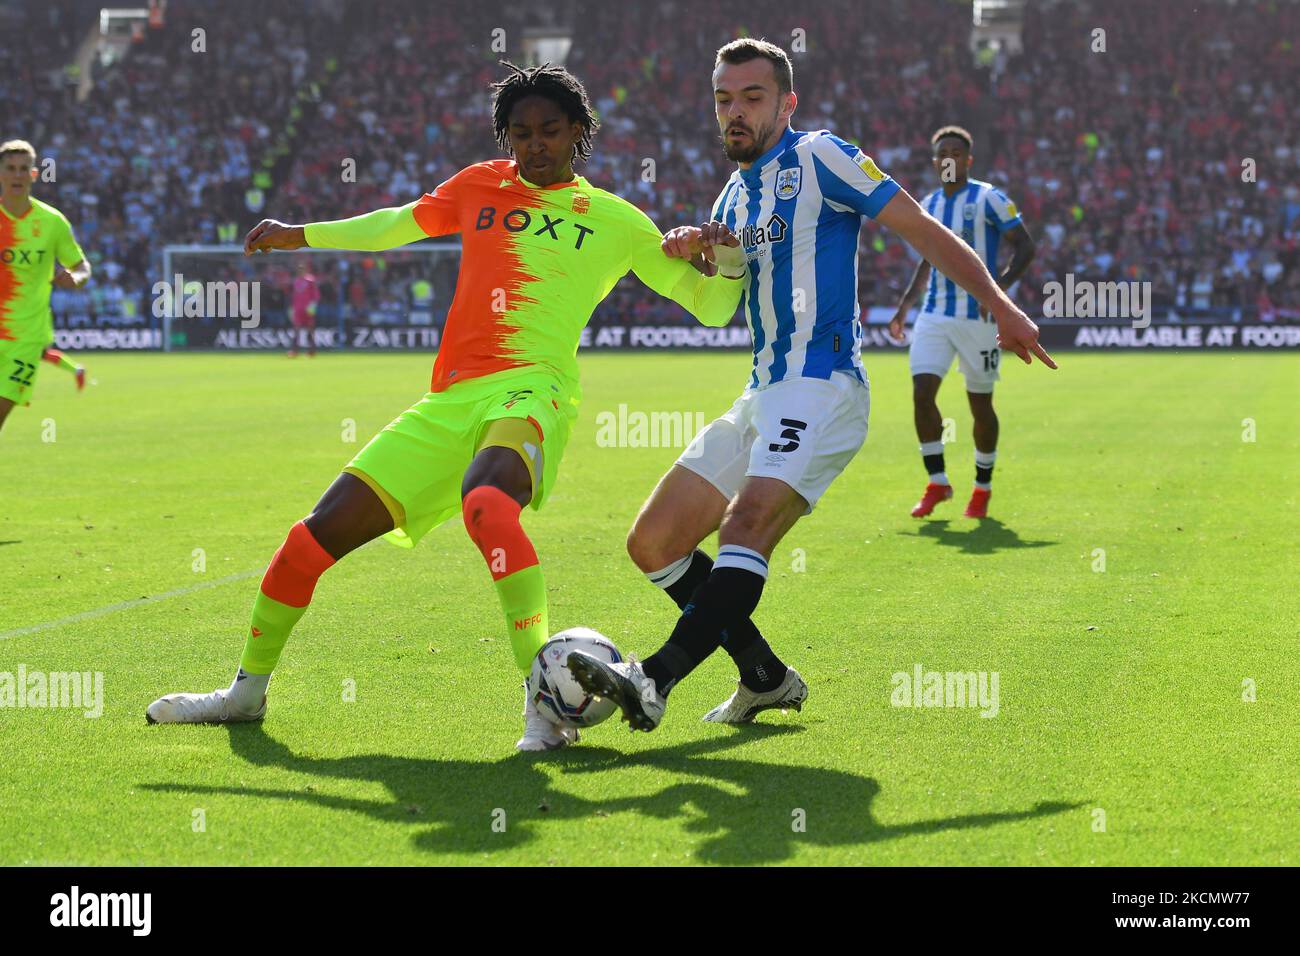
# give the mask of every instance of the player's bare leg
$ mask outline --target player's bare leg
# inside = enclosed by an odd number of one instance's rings
[[[3,425],[15,403],[11,400],[6,398],[0,398],[0,428],[3,428]]]
[[[937,394],[942,381],[939,375],[919,374],[913,377],[914,422],[924,462],[929,478],[922,497],[910,512],[913,517],[925,517],[932,513],[936,505],[951,498],[953,493],[944,466],[942,434],[942,417],[937,405]]]
[[[963,515],[973,518],[986,518],[991,491],[991,480],[999,434],[999,423],[993,404],[993,393],[977,393],[967,391],[968,399],[974,421],[974,433],[976,476],[971,498]]]
[[[729,506],[719,529],[719,549],[729,546],[743,547],[759,553],[766,562],[778,543],[808,509],[806,500],[785,482],[774,478],[750,477],[745,480],[739,493]]]
[[[306,611],[320,575],[346,554],[393,529],[393,518],[387,507],[370,485],[350,473],[340,474],[306,518],[296,523],[274,556],[264,576],[253,609],[249,632],[237,674],[230,687],[203,694],[171,694],[154,701],[145,712],[149,723],[201,723],[258,720],[265,714],[269,680],[291,631]]]
[[[774,547],[807,510],[807,501],[785,482],[775,478],[748,477],[725,511],[719,526],[719,555],[708,578],[697,588],[668,642],[643,663],[606,664],[579,652],[570,653],[569,667],[585,689],[615,701],[623,711],[623,717],[633,729],[653,730],[661,720],[671,688],[721,645],[724,631],[734,643],[759,602],[767,574],[767,562]],[[768,649],[772,659],[761,664],[779,677],[776,690],[765,696],[789,697],[785,704],[769,701],[765,706],[800,707],[808,691],[798,675],[775,658]],[[734,711],[737,719],[724,722],[743,722],[765,707],[749,702],[732,709],[729,702],[722,707]],[[742,647],[736,649],[741,656],[752,648]]]
[[[642,507],[627,537],[627,550],[634,563],[653,580],[656,573],[691,555],[701,541],[718,529],[729,502],[712,483],[681,465],[675,464],[662,478]]]
[[[484,555],[505,614],[516,664],[526,676],[534,656],[549,637],[548,610],[544,579],[536,552],[519,522],[521,511],[531,502],[534,492],[533,475],[519,449],[496,445],[482,448],[473,459],[462,480],[463,517],[468,534]],[[576,726],[555,723],[537,710],[525,684],[524,733],[515,746],[522,751],[554,750],[579,740]],[[534,426],[525,420],[509,419],[498,423],[504,430],[502,441],[512,441],[509,432],[515,430],[535,448],[540,444]],[[541,468],[540,451],[534,467]]]
[[[394,525],[391,513],[373,489],[354,474],[343,473],[336,478],[303,522],[325,551],[336,561],[352,551],[392,530]]]

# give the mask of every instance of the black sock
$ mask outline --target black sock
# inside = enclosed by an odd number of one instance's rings
[[[742,683],[751,690],[762,693],[776,688],[783,680],[787,667],[775,654],[753,622],[748,617],[722,632],[722,647],[732,658],[738,669]],[[689,566],[675,582],[663,588],[679,607],[684,609],[691,599],[695,591],[708,577],[713,567],[713,560],[702,550],[697,549],[690,557]],[[668,674],[660,672],[667,682]]]
[[[675,684],[687,675],[721,645],[723,630],[732,630],[751,615],[758,603],[766,580],[767,565],[764,559],[751,550],[734,546],[724,546],[710,575],[697,589],[684,610],[667,643],[642,664],[645,673],[654,681],[659,692],[666,696]]]
[[[923,463],[929,475],[936,475],[946,471],[944,456],[942,452],[935,454],[923,455]]]
[[[683,609],[690,600],[696,590],[708,577],[713,567],[713,560],[702,550],[696,549],[690,557],[688,566],[679,579],[670,585],[662,588],[679,608]],[[653,574],[650,579],[655,582]]]
[[[756,641],[740,649],[735,649],[730,641],[724,645],[740,672],[740,680],[749,690],[760,693],[771,691],[779,687],[785,678],[788,668],[777,656],[755,628]]]

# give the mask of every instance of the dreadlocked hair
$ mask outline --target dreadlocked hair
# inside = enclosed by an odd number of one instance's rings
[[[600,126],[582,83],[563,67],[547,63],[526,69],[504,60],[500,63],[510,71],[508,76],[492,85],[494,134],[497,145],[506,153],[511,153],[508,135],[509,117],[514,105],[523,98],[535,95],[544,97],[557,104],[571,121],[579,123],[584,131],[575,146],[576,155],[585,161],[589,158],[592,150],[592,137]]]

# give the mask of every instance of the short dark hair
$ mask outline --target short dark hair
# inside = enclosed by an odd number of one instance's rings
[[[940,128],[931,137],[930,142],[932,147],[937,145],[941,139],[950,137],[957,138],[965,142],[968,150],[973,149],[973,137],[967,130],[962,127],[955,125],[948,125]]]
[[[793,69],[789,56],[782,48],[764,39],[741,38],[727,43],[716,52],[715,67],[724,63],[734,65],[760,58],[765,59],[772,63],[779,94],[789,94],[793,89]]]
[[[518,101],[529,96],[537,95],[548,99],[557,104],[571,122],[578,122],[584,130],[576,145],[576,154],[584,160],[591,156],[593,135],[600,127],[583,84],[563,67],[548,63],[525,69],[507,61],[500,61],[510,72],[508,76],[492,85],[494,134],[497,145],[507,153],[511,152],[508,134],[510,112]]]

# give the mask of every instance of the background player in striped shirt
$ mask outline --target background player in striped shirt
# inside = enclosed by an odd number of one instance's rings
[[[91,268],[75,238],[69,222],[59,210],[32,197],[31,191],[38,174],[36,151],[27,141],[14,140],[0,144],[0,343],[0,428],[16,404],[29,404],[40,361],[67,362],[66,358],[48,347],[54,337],[50,299],[53,286],[70,289],[83,287],[91,277]],[[80,388],[84,382],[84,371],[73,365]],[[51,352],[59,358],[45,358]]]
[[[573,173],[574,160],[588,157],[597,123],[582,85],[568,71],[548,64],[523,71],[508,64],[510,76],[494,85],[493,114],[497,142],[512,158],[470,165],[417,201],[344,220],[293,226],[265,219],[246,236],[245,253],[309,247],[377,251],[456,232],[462,236],[462,263],[427,395],[376,435],[351,461],[305,519],[294,525],[267,570],[254,603],[239,669],[231,686],[208,694],[172,694],[154,701],[146,711],[151,723],[196,723],[259,720],[266,712],[268,683],[291,631],[307,610],[319,578],[340,558],[380,535],[408,548],[442,522],[459,515],[486,562],[497,591],[516,665],[525,674],[549,634],[546,588],[536,550],[519,522],[523,506],[539,508],[550,494],[581,396],[576,356],[580,335],[596,306],[628,271],[708,324],[725,326],[740,302],[740,283],[724,276],[705,277],[699,268],[665,255],[659,230],[641,210]],[[526,694],[524,735],[515,746],[521,750],[555,749],[577,740],[577,728],[548,721]]]
[[[965,380],[974,425],[975,485],[964,516],[986,518],[999,430],[992,397],[1000,359],[996,325],[974,297],[922,257],[888,327],[895,340],[902,341],[905,318],[925,290],[924,301],[914,327],[909,353],[913,390],[915,426],[929,480],[922,497],[910,513],[915,517],[928,516],[937,504],[953,497],[944,462],[941,415],[935,399],[955,356]],[[969,178],[973,140],[968,132],[959,126],[945,126],[932,135],[933,163],[942,184],[920,201],[923,208],[972,247],[1003,290],[1009,289],[1031,263],[1036,248],[1012,200],[991,184]],[[1003,238],[1013,251],[1005,271],[997,275],[999,250]]]
[[[800,132],[789,127],[797,103],[789,58],[777,45],[745,38],[719,49],[712,78],[716,113],[726,156],[739,164],[715,204],[712,216],[740,235],[748,269],[743,310],[753,335],[753,366],[747,387],[729,411],[702,430],[647,500],[629,536],[629,553],[653,583],[665,589],[683,611],[667,643],[643,662],[609,664],[575,651],[568,665],[586,689],[617,702],[633,728],[650,731],[660,723],[670,690],[721,645],[741,671],[737,691],[705,717],[706,721],[745,723],[765,708],[799,708],[808,692],[799,674],[780,660],[749,619],[763,592],[771,551],[801,516],[807,514],[860,448],[866,437],[870,393],[861,361],[856,277],[858,237],[863,218],[872,218],[892,229],[993,313],[1001,343],[1029,363],[1031,354],[1056,367],[1037,341],[1037,327],[1002,291],[974,252],[925,211],[859,149],[826,131]],[[696,232],[672,230],[665,239],[668,249],[683,259],[695,253]],[[720,537],[716,563],[697,547],[715,529]]]

